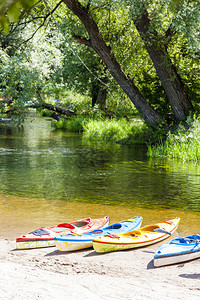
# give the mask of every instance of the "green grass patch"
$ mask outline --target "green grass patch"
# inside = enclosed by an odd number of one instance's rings
[[[84,124],[88,122],[88,118],[86,118],[83,116],[74,116],[69,119],[62,118],[58,121],[54,120],[52,120],[52,126],[57,129],[65,129],[69,131],[76,132],[82,132],[84,127]]]
[[[114,119],[110,120],[106,119],[107,120],[99,120],[101,121],[95,120],[90,120],[89,122],[85,123],[83,127],[84,131],[84,136],[86,139],[93,140],[110,141],[114,142],[130,144],[138,142],[144,142],[143,136],[145,131],[143,122],[129,122],[125,119],[122,119],[118,120]]]
[[[147,135],[147,128],[143,122],[135,120],[130,122],[125,119],[119,119],[121,120],[113,119],[108,119],[104,118],[94,119],[90,117],[80,116],[75,116],[68,119],[62,118],[58,121],[53,120],[52,123],[55,128],[78,132],[82,132],[85,139],[91,140],[106,141],[110,141],[119,143],[124,144],[145,143],[145,139]]]
[[[174,133],[169,132],[165,141],[159,143],[155,145],[148,145],[148,156],[155,158],[162,158],[179,159],[182,161],[194,161],[196,162],[200,160],[200,119],[195,119],[190,125],[189,129],[187,130],[183,127],[180,128]]]

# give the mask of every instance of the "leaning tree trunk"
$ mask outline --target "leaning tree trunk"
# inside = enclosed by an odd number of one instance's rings
[[[95,22],[89,12],[89,10],[81,5],[78,0],[62,0],[68,7],[81,21],[85,27],[89,35],[91,45],[96,52],[100,57],[113,77],[123,90],[133,103],[138,110],[143,114],[145,120],[149,123],[154,127],[156,127],[160,118],[159,114],[157,114],[147,101],[144,96],[140,93],[139,89],[135,86],[132,80],[126,75],[117,61],[114,55],[111,50],[111,48],[107,46]]]
[[[166,49],[164,42],[162,44],[156,42],[157,33],[154,30],[153,35],[153,39],[149,33],[149,28],[150,22],[148,17],[148,13],[149,12],[145,11],[140,19],[139,17],[135,22],[136,27],[140,35],[144,42],[146,48],[151,58],[166,95],[171,106],[172,111],[176,119],[180,121],[184,119],[185,117],[189,115],[190,111],[193,109],[191,101],[189,99],[183,83],[180,78],[175,67],[172,62]]]

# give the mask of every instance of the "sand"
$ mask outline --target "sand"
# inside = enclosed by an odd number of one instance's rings
[[[153,267],[153,256],[157,245],[145,248],[141,248],[134,250],[113,252],[104,254],[98,254],[91,248],[86,250],[71,252],[61,252],[55,247],[25,250],[16,250],[15,241],[7,240],[0,240],[0,299],[9,300],[23,299],[27,300],[44,299],[74,299],[81,300],[85,299],[89,300],[104,299],[166,299],[200,299],[200,259],[181,264],[158,268]]]

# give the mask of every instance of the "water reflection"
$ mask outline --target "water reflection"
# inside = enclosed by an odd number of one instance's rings
[[[33,197],[67,201],[74,201],[90,203],[119,205],[133,208],[137,207],[153,209],[173,209],[189,211],[200,211],[200,195],[199,191],[200,175],[200,166],[193,163],[180,163],[176,161],[152,160],[147,159],[145,146],[132,146],[104,143],[87,143],[80,135],[64,132],[55,131],[51,128],[50,123],[41,118],[29,119],[25,124],[24,128],[0,128],[0,193],[26,197]]]
[[[200,213],[196,212],[189,212],[161,209],[132,208],[124,206],[105,205],[74,202],[70,202],[59,200],[50,200],[42,198],[30,198],[5,195],[0,195],[0,238],[13,239],[22,234],[30,232],[42,226],[52,226],[61,223],[74,221],[86,217],[96,218],[106,216],[106,215],[110,217],[110,222],[112,223],[124,220],[138,215],[143,217],[143,226],[172,218],[176,216],[180,217],[181,221],[177,233],[181,236],[198,233],[199,233]]]
[[[137,215],[143,215],[147,224],[175,216],[184,216],[184,230],[187,231],[188,226],[198,233],[197,229],[200,219],[200,195],[199,191],[200,175],[200,164],[161,160],[149,160],[146,156],[146,148],[138,145],[132,146],[104,143],[88,143],[81,135],[53,130],[49,122],[41,118],[29,118],[23,128],[14,128],[0,127],[0,228],[7,236],[9,227],[14,235],[25,227],[27,232],[44,225],[53,225],[59,222],[72,221],[86,216],[96,217],[109,215],[113,222]]]

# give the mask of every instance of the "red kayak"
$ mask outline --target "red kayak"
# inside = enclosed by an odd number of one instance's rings
[[[100,218],[96,219],[87,218],[69,223],[63,223],[55,226],[49,227],[42,227],[39,229],[29,233],[30,234],[23,235],[17,238],[16,241],[16,248],[19,249],[26,249],[44,247],[55,246],[55,243],[54,238],[60,236],[61,234],[64,235],[72,233],[81,234],[82,234],[98,229],[102,228],[109,225],[109,217],[105,216],[104,218]]]

